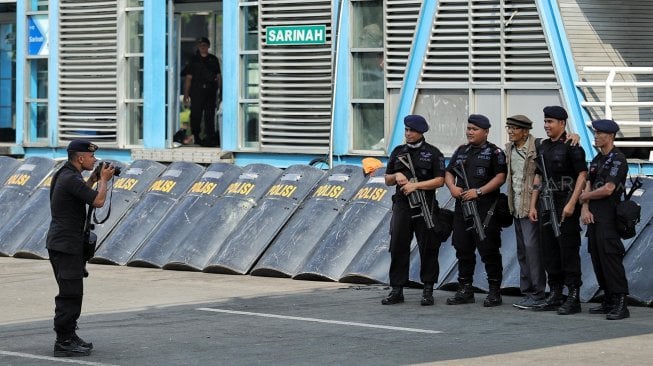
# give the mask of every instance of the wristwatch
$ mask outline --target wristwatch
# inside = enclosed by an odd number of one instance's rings
[[[481,197],[480,196],[482,195],[482,191],[481,188],[477,188],[476,191],[477,196]]]

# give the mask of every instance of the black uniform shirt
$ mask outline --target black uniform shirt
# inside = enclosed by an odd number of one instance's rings
[[[457,177],[456,186],[464,188],[464,180],[454,172],[454,167],[462,163],[466,173],[470,189],[480,188],[497,175],[501,173],[507,173],[506,157],[504,151],[490,142],[486,142],[479,146],[474,146],[470,144],[462,145],[455,151],[447,167],[447,171]],[[483,200],[492,198],[496,199],[500,191],[496,190],[492,192],[486,192],[479,198]]]
[[[205,57],[203,57],[197,52],[191,59],[182,72],[182,76],[190,75],[193,77],[191,87],[191,93],[199,91],[203,91],[203,89],[212,88],[217,88],[217,84],[216,77],[221,74],[220,64],[218,59],[214,54],[209,54]]]
[[[566,132],[556,142],[549,139],[542,140],[541,144],[537,147],[538,157],[538,165],[541,161],[538,154],[543,154],[545,162],[546,171],[549,179],[550,187],[553,192],[566,193],[573,192],[579,172],[587,171],[584,149],[578,145],[573,147],[567,143],[567,137]],[[536,169],[536,174],[543,176],[539,166]]]
[[[615,216],[615,209],[616,205],[620,200],[623,193],[628,170],[627,160],[625,156],[616,146],[607,155],[599,154],[591,161],[588,176],[593,191],[608,183],[613,183],[616,187],[611,196],[602,199],[589,201],[589,208],[595,217],[601,217],[603,222],[613,220]]]
[[[52,218],[46,241],[46,248],[70,254],[83,254],[83,231],[86,218],[86,204],[91,205],[97,196],[98,192],[87,186],[81,174],[70,162],[66,162],[64,166],[56,174],[51,187],[50,201]]]
[[[386,174],[394,174],[400,172],[410,179],[413,177],[410,171],[397,157],[406,154],[410,154],[411,158],[417,177],[418,182],[432,179],[438,177],[444,177],[445,171],[445,164],[444,157],[438,148],[424,141],[420,147],[416,148],[410,148],[406,144],[398,146],[391,152],[387,165]],[[393,201],[403,205],[408,205],[408,199],[403,193],[398,185],[397,186]],[[427,201],[432,202],[435,190],[425,190]]]

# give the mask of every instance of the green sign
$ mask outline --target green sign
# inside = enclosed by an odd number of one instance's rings
[[[301,26],[271,26],[266,28],[266,41],[267,45],[294,45],[317,44],[326,44],[326,25],[303,25]]]

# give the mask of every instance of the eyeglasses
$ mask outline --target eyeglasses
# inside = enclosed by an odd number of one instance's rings
[[[514,126],[508,125],[504,127],[507,131],[511,131],[522,130],[522,129],[523,128]]]

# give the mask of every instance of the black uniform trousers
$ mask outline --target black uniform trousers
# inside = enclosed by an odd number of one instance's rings
[[[544,225],[544,222],[548,220],[547,216],[542,214],[541,209],[539,217],[542,249],[543,249],[545,269],[547,273],[549,285],[563,285],[577,287],[582,286],[581,275],[580,247],[581,243],[580,222],[580,215],[581,207],[577,205],[572,216],[568,217],[563,221],[560,220],[563,208],[569,194],[554,194],[554,204],[556,208],[556,214],[560,223],[561,235],[556,239],[551,225]]]
[[[55,299],[55,306],[54,329],[57,335],[57,340],[65,340],[70,338],[75,332],[77,325],[77,321],[81,313],[83,293],[83,278],[84,260],[82,255],[75,255],[52,250],[49,250],[49,258],[53,269],[59,292]]]
[[[452,242],[456,251],[456,256],[458,260],[458,278],[460,282],[467,283],[472,283],[475,270],[476,260],[476,250],[478,250],[481,259],[485,266],[488,280],[501,282],[503,269],[500,250],[501,244],[501,228],[497,225],[495,217],[491,219],[488,225],[485,229],[486,240],[480,241],[476,232],[474,229],[467,230],[472,226],[472,222],[464,219],[460,202],[457,202],[454,213]],[[491,207],[493,201],[483,200],[477,201],[477,208],[481,221],[485,220],[485,216]]]
[[[215,118],[217,88],[210,84],[203,84],[193,88],[190,93],[191,101],[191,112],[190,117],[191,127],[191,131],[196,141],[200,141],[200,134],[202,130],[202,121],[204,121],[204,130],[207,140],[216,139]],[[207,86],[204,89],[201,85]]]
[[[410,250],[413,234],[415,235],[417,241],[420,257],[420,280],[424,283],[437,283],[439,274],[439,266],[438,259],[440,244],[439,236],[432,230],[427,228],[424,219],[421,217],[412,218],[412,216],[419,213],[419,210],[395,204],[393,207],[393,214],[391,222],[391,236],[390,245],[391,261],[389,273],[390,281],[390,286],[406,286],[409,279]]]
[[[599,285],[606,293],[615,294],[629,294],[628,284],[623,264],[623,260],[625,253],[625,249],[613,222],[605,222],[595,221],[595,224],[589,224],[587,229],[588,243],[588,250],[590,254],[595,274]]]

